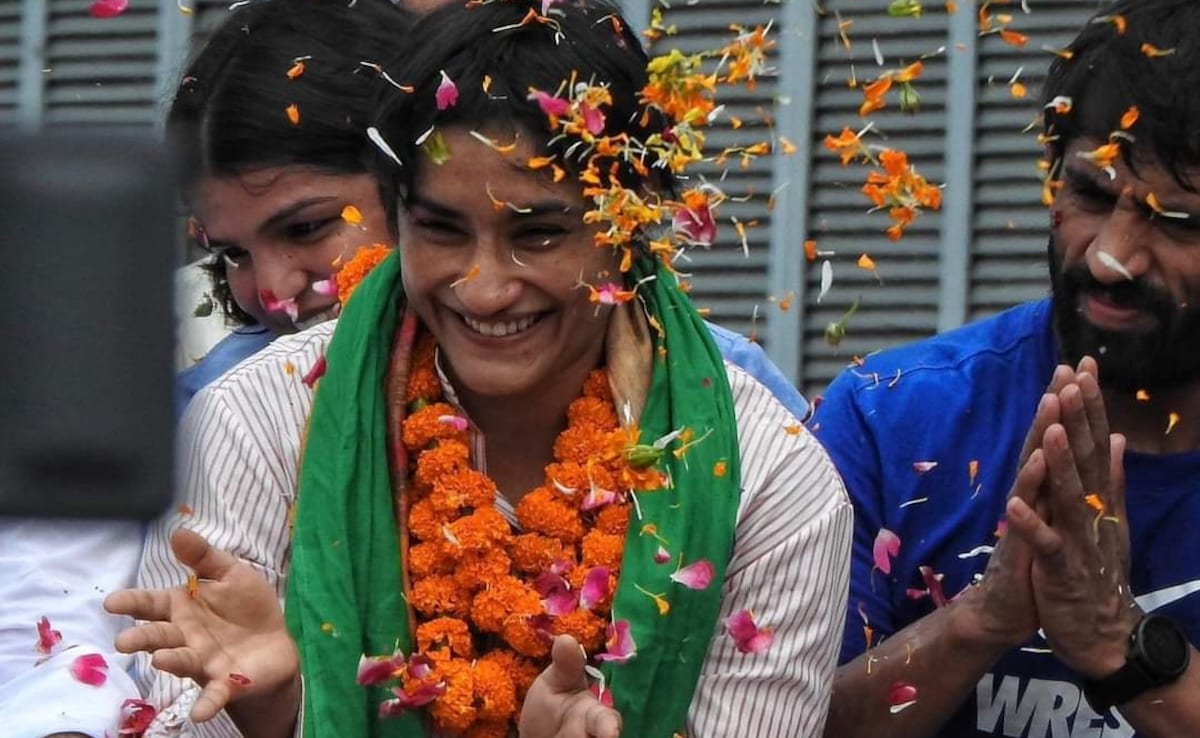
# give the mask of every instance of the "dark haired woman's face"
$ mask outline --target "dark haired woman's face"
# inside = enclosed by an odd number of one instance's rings
[[[204,230],[210,249],[226,262],[229,286],[239,307],[276,333],[291,333],[335,316],[336,298],[314,291],[313,283],[328,279],[340,259],[349,259],[359,247],[390,242],[386,217],[374,178],[367,174],[328,174],[301,165],[260,169],[240,176],[203,178],[194,196],[194,215]],[[347,206],[354,206],[362,215],[361,223],[348,222],[342,215]]]
[[[1057,326],[1065,360],[1075,363],[1085,353],[1098,359],[1102,383],[1127,390],[1166,388],[1200,380],[1200,259],[1200,194],[1186,190],[1162,167],[1151,163],[1138,164],[1136,176],[1120,159],[1113,164],[1113,176],[1076,154],[1089,152],[1101,143],[1086,139],[1073,142],[1065,152],[1063,184],[1053,203],[1050,257]],[[1200,175],[1192,183],[1200,185]]]
[[[441,131],[451,157],[441,166],[424,159],[400,219],[400,248],[405,289],[411,304],[437,339],[442,356],[460,391],[488,397],[537,397],[539,388],[593,368],[602,353],[609,312],[592,303],[584,283],[621,282],[613,252],[593,245],[595,227],[582,222],[586,208],[578,182],[570,178],[555,185],[545,172],[530,172],[523,164],[536,152],[521,140],[514,152],[503,155],[477,140],[460,127]],[[513,135],[498,134],[509,144]]]

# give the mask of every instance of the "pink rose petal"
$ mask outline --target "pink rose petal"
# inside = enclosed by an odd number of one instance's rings
[[[602,489],[592,486],[588,493],[580,503],[580,509],[585,512],[600,508],[618,501],[618,496],[616,492]]]
[[[582,609],[592,610],[609,595],[610,570],[606,567],[598,566],[592,568],[586,576],[580,592],[579,604]]]
[[[330,297],[338,297],[338,288],[336,280],[336,275],[329,277],[329,279],[314,281],[312,285],[313,292],[319,295]]]
[[[446,686],[444,682],[432,683],[423,683],[410,693],[400,688],[393,688],[392,692],[396,695],[395,699],[384,701],[380,705],[378,714],[380,718],[397,716],[408,710],[416,709],[429,704],[446,693]]]
[[[667,563],[672,559],[669,552],[663,545],[659,545],[652,559],[658,564],[663,564]]]
[[[465,432],[469,426],[468,421],[463,417],[455,415],[442,415],[437,418],[439,423],[450,426],[460,432]]]
[[[614,704],[611,690],[605,689],[598,683],[594,683],[589,687],[589,691],[594,695],[601,704],[612,709]]]
[[[941,582],[945,575],[935,573],[931,567],[927,566],[920,566],[919,570],[926,585],[930,596],[936,607],[942,607],[946,605],[948,601],[944,594]]]
[[[937,467],[939,462],[935,461],[917,461],[912,464],[913,471],[919,474],[923,474]]]
[[[549,116],[562,116],[568,113],[570,109],[570,104],[567,100],[553,96],[541,91],[535,90],[531,90],[528,99],[536,100],[543,113]]]
[[[118,735],[133,738],[140,738],[152,722],[157,713],[156,709],[148,702],[138,699],[126,699],[121,705],[120,721]]]
[[[78,656],[71,664],[69,668],[73,677],[83,683],[92,686],[101,686],[106,682],[108,665],[103,656],[97,653]]]
[[[62,637],[61,632],[51,629],[50,623],[47,617],[42,617],[36,625],[38,636],[38,640],[36,644],[36,649],[40,654],[49,655],[55,646],[62,641]]]
[[[706,205],[697,209],[679,208],[674,211],[672,223],[673,232],[686,240],[689,244],[710,247],[715,241],[717,234],[717,225],[710,208]]]
[[[629,621],[625,620],[620,620],[612,623],[607,627],[606,652],[595,656],[597,661],[623,663],[636,656],[636,645],[632,637]]]
[[[298,319],[299,309],[294,298],[278,299],[270,289],[265,289],[260,291],[259,296],[260,303],[267,312],[282,312],[288,315],[290,319],[294,322]]]
[[[321,355],[311,369],[306,373],[302,379],[303,384],[312,389],[317,382],[327,371],[327,363],[326,356]]]
[[[597,136],[603,133],[605,125],[605,114],[598,108],[585,103],[580,104],[580,111],[583,117],[585,128],[592,134]]]
[[[456,85],[443,69],[441,72],[442,79],[436,92],[436,103],[438,111],[443,111],[457,104],[459,93]]]
[[[875,538],[873,551],[875,567],[885,574],[890,574],[892,569],[891,557],[898,555],[901,543],[900,538],[894,533],[886,528],[881,528]]]
[[[95,0],[89,10],[91,17],[101,19],[110,18],[118,16],[125,12],[129,4],[129,0]]]
[[[756,623],[752,613],[748,610],[742,610],[730,616],[725,622],[726,630],[733,639],[738,650],[744,653],[758,653],[764,651],[773,643],[774,635],[773,631],[767,628],[760,628]]]
[[[697,590],[705,590],[711,583],[715,574],[715,567],[711,562],[705,559],[701,559],[685,567],[681,568],[670,576],[673,581],[677,582],[690,589]]]
[[[433,674],[433,670],[431,660],[425,655],[418,654],[409,659],[406,671],[409,677],[421,680],[427,679]]]
[[[381,684],[392,680],[400,669],[405,667],[405,658],[399,651],[390,656],[383,656],[369,657],[364,654],[360,657],[356,677],[356,683],[361,686],[369,686]]]

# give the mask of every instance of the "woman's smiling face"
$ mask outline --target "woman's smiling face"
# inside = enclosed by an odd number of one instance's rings
[[[451,155],[441,166],[424,159],[401,209],[399,226],[404,286],[411,305],[434,335],[458,390],[484,397],[536,397],[539,390],[561,377],[594,368],[602,352],[610,308],[591,303],[585,283],[620,281],[614,252],[594,246],[595,228],[582,222],[586,207],[578,183],[570,179],[554,184],[544,172],[529,171],[523,164],[536,153],[523,134],[518,136],[516,151],[502,155],[459,126],[440,131]]]

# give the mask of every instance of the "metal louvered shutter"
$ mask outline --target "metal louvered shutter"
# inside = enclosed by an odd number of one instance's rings
[[[1017,13],[1011,26],[1030,38],[1025,48],[1015,48],[994,37],[979,39],[978,100],[975,121],[976,168],[974,177],[971,278],[969,319],[982,317],[1018,303],[1044,296],[1048,291],[1046,250],[1048,230],[1047,211],[1040,201],[1040,174],[1035,165],[1042,154],[1036,142],[1036,130],[1022,132],[1039,113],[1038,105],[1047,68],[1054,57],[1050,50],[1063,48],[1104,3],[1087,0],[1031,0],[1029,14]],[[1029,94],[1023,99],[1015,99],[1007,84],[1018,69]]]
[[[691,168],[689,175],[718,185],[729,197],[744,201],[727,201],[718,209],[719,239],[710,250],[694,249],[677,265],[678,271],[692,274],[692,302],[714,322],[747,335],[762,337],[762,321],[755,325],[754,315],[770,309],[766,299],[770,217],[767,205],[772,187],[771,156],[763,156],[744,169],[736,156],[719,166],[712,162]],[[778,7],[755,0],[707,0],[694,5],[679,3],[664,12],[664,23],[678,26],[678,34],[663,39],[649,49],[651,55],[678,48],[684,53],[717,50],[735,38],[730,25],[737,22],[749,30],[778,18]],[[743,86],[719,88],[718,103],[725,105],[725,111],[707,132],[706,153],[714,156],[724,148],[736,145],[745,146],[772,139],[766,121],[773,116],[777,83],[774,76],[759,77],[754,91]],[[744,253],[730,218],[752,225],[747,228],[748,253]],[[741,119],[745,125],[735,130],[731,125],[729,115]]]
[[[811,193],[808,204],[788,200],[785,207],[809,207],[809,238],[816,239],[819,251],[832,251],[833,287],[819,303],[822,257],[808,264],[803,308],[802,389],[811,396],[819,392],[853,357],[932,334],[936,330],[939,298],[939,256],[941,217],[937,212],[922,212],[906,230],[900,242],[890,242],[884,231],[891,223],[886,212],[866,213],[872,204],[860,191],[868,170],[856,163],[843,168],[837,155],[823,147],[824,135],[839,133],[844,126],[858,132],[866,123],[857,113],[863,98],[861,87],[887,69],[897,69],[947,45],[947,20],[940,8],[929,7],[922,18],[894,18],[887,15],[884,2],[868,9],[848,0],[826,3],[818,24],[815,112],[811,131],[813,151]],[[931,183],[944,181],[942,164],[946,123],[946,62],[943,54],[924,59],[924,71],[913,84],[921,96],[920,109],[912,115],[900,112],[897,88],[889,93],[887,107],[871,115],[875,133],[863,137],[867,143],[894,147],[908,153],[911,164]],[[825,341],[825,326],[842,316],[858,298],[861,304],[838,348]],[[853,21],[846,31],[852,43],[849,53],[839,38],[838,9],[843,21]],[[872,256],[880,279],[855,264],[862,253]],[[885,66],[877,66],[871,39],[876,39]],[[798,241],[776,247],[803,248]],[[856,76],[859,87],[851,88],[847,82]]]
[[[0,0],[0,127],[8,127],[14,125],[16,121],[20,51],[20,33],[22,4],[20,0]]]
[[[124,14],[111,18],[97,19],[89,15],[90,0],[49,0],[49,12],[46,27],[46,61],[44,125],[128,125],[151,127],[157,116],[156,73],[158,58],[157,25],[159,4],[154,0],[132,0]]]

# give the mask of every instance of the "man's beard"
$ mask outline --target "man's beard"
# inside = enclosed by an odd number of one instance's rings
[[[1099,364],[1101,385],[1131,392],[1142,388],[1149,391],[1175,388],[1200,380],[1200,305],[1189,304],[1180,308],[1169,295],[1139,279],[1109,284],[1097,282],[1083,263],[1064,270],[1051,235],[1048,249],[1056,328],[1063,360],[1075,366],[1085,354],[1094,357]],[[1088,294],[1100,296],[1123,308],[1142,310],[1155,319],[1155,328],[1140,332],[1114,332],[1101,329],[1089,322],[1081,311],[1081,299]]]

